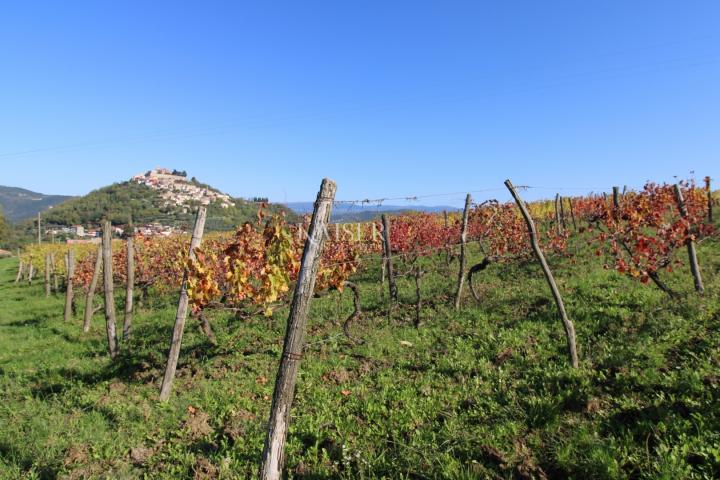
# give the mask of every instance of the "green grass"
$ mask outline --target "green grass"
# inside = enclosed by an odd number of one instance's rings
[[[569,369],[564,334],[542,274],[536,265],[493,265],[481,274],[482,305],[467,296],[459,313],[450,308],[456,267],[435,259],[424,281],[423,325],[412,327],[414,287],[407,278],[399,282],[403,306],[388,320],[375,266],[355,279],[362,289],[363,316],[352,332],[366,341],[356,346],[344,339],[339,324],[351,311],[351,296],[334,293],[313,302],[287,446],[287,471],[291,478],[543,478],[631,478],[720,478],[720,316],[719,245],[707,240],[699,251],[708,294],[702,299],[693,294],[690,273],[682,268],[665,278],[684,295],[672,302],[651,285],[641,285],[602,267],[602,262],[583,248],[575,259],[553,259],[551,263],[578,333],[581,367]],[[211,316],[220,346],[210,346],[193,319],[189,319],[173,394],[167,405],[156,400],[174,316],[173,298],[158,298],[136,317],[134,334],[117,363],[108,360],[102,315],[96,315],[90,335],[81,334],[80,321],[62,322],[62,297],[45,298],[41,285],[13,285],[16,263],[11,258],[0,263],[0,478],[250,478],[257,472],[288,309],[278,310],[273,318],[238,319],[218,311]]]

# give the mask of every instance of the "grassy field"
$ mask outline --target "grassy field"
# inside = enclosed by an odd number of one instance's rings
[[[551,263],[577,330],[581,362],[579,370],[569,368],[563,331],[541,272],[535,264],[490,266],[482,275],[482,304],[467,296],[460,313],[450,307],[456,268],[436,259],[424,282],[423,325],[412,327],[414,286],[405,278],[399,284],[404,306],[388,320],[375,266],[355,279],[362,290],[363,316],[352,331],[366,342],[355,346],[345,339],[338,324],[351,312],[351,296],[334,294],[313,301],[307,346],[301,368],[287,448],[287,470],[290,478],[644,478],[649,479],[720,478],[720,244],[708,241],[698,250],[708,294],[698,299],[686,267],[665,278],[683,295],[672,301],[651,285],[642,285],[609,270],[581,244],[576,259],[553,259]],[[160,405],[157,395],[174,316],[173,298],[157,298],[136,316],[134,333],[118,362],[108,360],[102,314],[96,315],[91,333],[82,335],[80,321],[62,322],[62,297],[45,298],[41,285],[13,285],[16,261],[0,260],[0,478],[196,478],[252,478],[257,472],[288,309],[278,310],[273,318],[238,319],[219,311],[211,316],[220,345],[211,347],[193,319],[189,319],[172,399]]]

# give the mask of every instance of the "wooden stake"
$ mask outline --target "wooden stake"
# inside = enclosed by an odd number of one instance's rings
[[[620,191],[618,186],[613,186],[613,213],[615,220],[618,220],[619,216],[620,204]]]
[[[383,236],[383,243],[384,253],[386,260],[386,274],[388,279],[389,289],[389,294],[391,301],[397,302],[398,298],[398,291],[394,276],[392,260],[391,237],[390,223],[389,218],[386,214],[382,214]]]
[[[45,291],[46,297],[49,297],[51,292],[51,288],[50,265],[50,255],[46,253],[45,262],[45,269],[44,273],[45,287]]]
[[[711,223],[713,222],[713,201],[711,187],[711,180],[709,176],[706,176],[705,179],[707,198],[708,218],[708,222]]]
[[[24,265],[22,259],[18,253],[19,262],[18,265],[18,269],[15,281],[16,284],[19,283],[22,278],[24,270]]]
[[[37,242],[39,246],[41,243],[41,214],[39,211],[37,214]]]
[[[506,186],[515,200],[526,222],[532,248],[541,265],[543,272],[552,292],[565,329],[570,359],[574,369],[579,366],[576,345],[575,330],[572,321],[568,318],[560,292],[547,262],[541,250],[539,243],[535,226],[525,204],[517,192],[509,179],[504,182]]]
[[[179,357],[182,340],[187,313],[189,300],[187,290],[187,271],[184,271],[180,292],[180,296],[169,350],[167,363],[159,397],[161,401],[167,401],[170,395]],[[201,240],[203,235],[206,217],[206,208],[202,206],[198,209],[190,245],[190,250],[189,255],[190,259],[195,259],[195,249],[200,246]]]
[[[568,197],[568,201],[570,213],[574,231],[577,231],[577,226],[575,218],[573,205],[571,197]]]
[[[556,193],[555,202],[555,214],[556,230],[558,235],[562,234],[562,227],[560,219],[560,195]]]
[[[55,253],[50,253],[52,272],[53,289],[56,295],[59,293],[59,280],[57,272],[55,258]]]
[[[135,281],[134,276],[135,265],[134,260],[134,233],[131,232],[126,241],[127,255],[127,274],[124,318],[123,333],[123,341],[125,342],[129,340],[133,314],[133,305],[134,285]]]
[[[702,295],[704,292],[704,288],[696,252],[695,243],[692,238],[687,238],[686,243],[691,271],[694,278],[694,284],[697,292]],[[674,184],[674,190],[678,208],[683,219],[688,217],[688,213],[681,190],[678,184]]]
[[[103,257],[103,249],[100,245],[97,250],[97,254],[93,274],[86,296],[86,301],[84,314],[83,331],[85,334],[90,330],[91,322],[94,311],[93,300],[102,267]]]
[[[110,221],[106,220],[103,225],[102,242],[103,275],[104,285],[104,305],[109,355],[113,360],[119,355],[119,349],[116,330],[116,319],[114,297],[113,265],[112,244],[112,233]]]
[[[284,450],[295,386],[304,344],[305,327],[325,237],[323,233],[329,219],[336,190],[336,184],[331,180],[324,178],[315,203],[309,233],[309,237],[305,244],[300,270],[292,302],[278,374],[276,380],[267,434],[264,447],[259,475],[262,480],[280,480],[284,461]]]
[[[75,263],[74,250],[70,249],[67,254],[67,265],[68,263],[66,279],[66,294],[64,314],[64,320],[68,321],[72,318],[73,310],[73,301],[74,297],[73,284],[74,269]]]
[[[459,310],[463,286],[464,285],[466,265],[467,264],[466,253],[467,232],[469,213],[472,202],[472,196],[468,193],[466,197],[462,220],[460,240],[460,251],[459,266],[457,284],[454,306],[456,311]],[[416,279],[416,284],[419,284],[419,280]]]
[[[561,195],[559,199],[560,213],[560,217],[563,231],[567,230],[566,222],[564,206],[564,199]]]

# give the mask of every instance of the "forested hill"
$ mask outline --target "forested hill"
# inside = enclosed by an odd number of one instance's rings
[[[52,225],[97,225],[106,217],[116,224],[124,224],[131,220],[136,224],[158,222],[164,225],[179,226],[192,225],[198,202],[189,201],[182,204],[169,204],[163,197],[160,191],[132,181],[126,181],[101,188],[81,197],[74,198],[54,207],[44,215],[45,223]],[[246,221],[255,220],[259,204],[242,199],[232,199],[233,206],[223,208],[220,202],[211,202],[208,206],[206,231],[230,230]],[[285,210],[291,218],[292,213],[284,207],[272,204],[268,206],[269,213]]]
[[[10,222],[16,222],[35,217],[38,213],[67,200],[73,197],[58,195],[47,195],[16,187],[0,186],[0,205],[5,216]]]

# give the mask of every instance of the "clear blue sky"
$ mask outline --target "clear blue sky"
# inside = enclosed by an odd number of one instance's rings
[[[263,195],[277,201],[312,200],[324,175],[339,182],[338,198],[352,199],[501,188],[505,177],[526,185],[600,188],[626,184],[639,187],[645,180],[672,181],[674,175],[720,176],[720,2],[611,1],[381,2],[82,2],[3,2],[0,14],[0,183],[48,193],[81,194],[156,166],[178,168],[236,196]],[[423,204],[459,203],[460,195],[422,199]],[[529,191],[527,197],[553,195],[553,189]],[[476,195],[507,197],[501,190]]]

